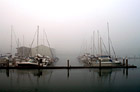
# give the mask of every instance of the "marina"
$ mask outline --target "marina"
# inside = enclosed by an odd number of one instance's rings
[[[54,92],[65,92],[71,90],[72,90],[72,92],[78,91],[82,92],[86,91],[90,92],[97,91],[103,92],[105,90],[111,92],[117,91],[122,92],[126,91],[127,92],[131,91],[135,92],[139,92],[140,91],[138,87],[139,87],[139,72],[140,68],[139,59],[133,60],[134,59],[130,59],[129,62],[135,64],[139,65],[138,66],[137,68],[101,68],[103,69],[97,68],[91,68],[79,69],[81,68],[75,69],[0,69],[0,86],[0,91],[12,91],[12,92],[16,91],[20,92],[21,91],[27,91],[34,92],[36,91],[41,92],[45,91]],[[70,58],[72,59],[70,60],[76,60],[74,59]],[[65,64],[60,63],[63,65]],[[55,65],[58,66],[58,64]],[[8,90],[7,88],[8,86]]]
[[[0,0],[0,59],[0,92],[140,92],[140,24],[140,13],[139,9],[140,5],[140,0]]]
[[[126,63],[124,59],[123,58],[123,62],[118,66],[119,65],[115,66],[109,64],[105,65],[103,63],[101,63],[101,62],[93,66],[72,66],[71,67],[70,62],[71,61],[67,60],[67,65],[65,66],[43,66],[43,64],[41,65],[38,63],[30,63],[26,62],[20,64],[22,65],[16,66],[12,66],[14,65],[9,66],[9,63],[5,64],[3,64],[7,66],[3,66],[1,65],[0,69],[79,69],[94,68],[137,68],[137,66],[128,64],[128,59],[126,59]],[[101,65],[103,64],[103,66]]]
[[[34,37],[31,43],[30,47],[25,47],[23,43],[23,46],[19,47],[19,43],[18,41],[17,48],[17,52],[13,58],[12,53],[12,48],[13,50],[12,43],[12,36],[13,28],[11,25],[11,53],[7,53],[9,54],[3,56],[1,53],[0,62],[0,69],[75,69],[94,68],[137,68],[137,66],[128,64],[128,60],[127,58],[123,58],[123,62],[119,61],[116,55],[109,33],[109,23],[107,23],[108,33],[108,52],[102,38],[99,33],[99,31],[97,31],[98,37],[97,44],[98,42],[98,53],[96,52],[95,37],[91,40],[93,40],[93,45],[91,45],[93,49],[81,56],[78,56],[77,59],[85,64],[84,66],[74,66],[70,65],[70,61],[68,59],[67,61],[67,65],[65,66],[55,66],[52,64],[59,60],[59,59],[55,54],[55,49],[51,48],[46,32],[43,29],[43,37],[44,37],[44,34],[46,37],[46,39],[48,46],[43,45],[45,44],[40,45],[39,42],[39,26],[37,26],[37,30],[34,35]],[[35,40],[36,37],[37,41],[37,46],[33,48],[32,47],[33,44]],[[111,55],[111,50],[113,51],[114,55],[115,56]],[[104,52],[102,46],[103,44],[105,52],[106,53],[102,53]],[[93,37],[95,34],[95,32],[93,32]],[[43,43],[44,42],[44,38],[43,38]],[[112,48],[112,49],[110,48],[111,46]],[[24,44],[24,41],[23,42]]]

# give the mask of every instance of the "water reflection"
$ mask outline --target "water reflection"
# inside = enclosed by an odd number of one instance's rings
[[[6,74],[8,78],[9,76],[9,69],[6,69]]]
[[[126,92],[130,91],[134,92],[140,92],[140,87],[139,89],[140,82],[139,84],[140,78],[140,64],[139,60],[137,61],[132,61],[128,60],[131,61],[128,63],[137,65],[139,67],[136,69],[117,68],[107,69],[39,69],[41,70],[35,69],[0,69],[0,92],[94,92],[104,92],[104,91],[108,92],[112,92],[116,91],[121,92]],[[72,66],[72,61],[70,63]]]
[[[94,69],[94,72],[97,72],[100,78],[101,77],[106,77],[111,76],[114,71],[114,73],[121,72],[122,71],[124,76],[128,76],[128,68],[122,68],[124,69],[118,68],[116,69]]]
[[[99,83],[103,83],[103,82],[107,83],[111,84],[109,83],[114,83],[117,79],[117,77],[121,76],[121,73],[123,73],[122,78],[123,76],[127,78],[126,79],[128,78],[128,68],[124,69],[126,68],[120,69],[122,68],[118,68],[116,69],[93,69],[94,73],[97,74],[97,79]]]
[[[9,73],[15,73],[18,75],[22,76],[27,75],[33,75],[35,77],[40,77],[47,74],[52,73],[52,71],[47,72],[49,71],[44,71],[40,69],[25,69],[27,70],[21,69],[16,69],[18,70],[14,69],[13,70],[11,69],[4,69],[6,70],[2,69],[4,70],[0,70],[0,73],[6,73],[6,76],[9,77]],[[9,72],[9,71],[10,71],[11,72]],[[11,74],[11,75],[12,75],[13,74]]]
[[[71,90],[73,90],[70,92],[80,91],[78,92],[82,92],[89,91],[87,92],[98,91],[103,91],[104,89],[108,89],[106,90],[109,91],[110,87],[114,87],[120,85],[129,85],[126,83],[132,82],[130,81],[133,77],[136,78],[138,77],[134,76],[132,76],[134,72],[132,72],[137,70],[127,69],[117,68],[115,69],[15,69],[5,70],[7,69],[0,70],[0,92],[2,91],[6,92],[7,91],[14,91],[18,92],[18,90],[20,90],[24,92],[28,91],[32,92],[36,91],[37,92],[49,91],[56,92],[65,92]],[[139,85],[139,83],[136,83],[136,85]],[[127,90],[122,90],[125,91]]]
[[[69,73],[70,69],[67,69],[67,78],[69,78]]]
[[[6,70],[0,70],[0,73],[6,73],[6,76],[9,77],[10,75],[14,75],[12,74],[9,75],[9,73],[14,73],[19,76],[27,76],[25,75],[31,76],[32,74],[32,76],[40,78],[42,76],[46,76],[48,73],[48,75],[52,74],[52,72],[56,69],[48,69],[50,70],[43,69],[45,70],[39,69],[16,69],[18,70],[14,69],[16,70],[12,69],[14,70],[10,69],[12,70],[8,69],[4,69]],[[97,72],[98,76],[98,77],[103,78],[104,78],[108,77],[112,75],[112,73],[122,72],[124,76],[128,77],[128,68],[122,68],[124,69],[118,68],[116,69],[89,69],[89,72],[93,71],[96,75]],[[67,78],[71,77],[70,76],[70,71],[71,69],[65,69],[63,70],[67,70]],[[72,69],[72,71],[76,70],[74,69]],[[84,69],[80,69],[78,70],[82,70]],[[62,70],[61,68],[60,71]]]

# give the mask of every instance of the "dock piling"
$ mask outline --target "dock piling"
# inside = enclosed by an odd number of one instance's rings
[[[126,67],[128,67],[128,59],[126,57]]]
[[[67,66],[69,69],[69,60],[67,60]]]
[[[125,59],[123,57],[123,66],[125,66]]]
[[[101,60],[99,60],[99,66],[101,69]]]
[[[7,60],[7,68],[9,68],[9,60]]]

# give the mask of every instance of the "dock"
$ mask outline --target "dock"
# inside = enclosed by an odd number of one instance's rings
[[[92,69],[97,68],[137,68],[137,66],[131,65],[127,66],[100,66],[102,67],[96,66],[68,66],[70,67],[66,66],[54,66],[40,67],[0,67],[0,69],[86,69],[91,68],[89,69],[94,68]]]
[[[122,64],[118,66],[106,65],[106,66],[101,64],[101,61],[98,65],[92,66],[93,65],[83,66],[74,66],[70,65],[70,63],[68,59],[67,61],[67,65],[63,66],[50,66],[50,65],[45,67],[41,66],[40,63],[38,65],[34,66],[16,66],[10,65],[10,63],[9,62],[5,63],[0,66],[0,69],[89,69],[87,68],[91,69],[94,68],[92,69],[96,68],[97,70],[97,68],[102,69],[106,68],[105,69],[109,68],[107,69],[111,68],[109,69],[114,68],[128,68],[126,69],[131,68],[137,68],[137,66],[128,64],[128,60],[127,58],[125,63],[125,61],[124,58]]]

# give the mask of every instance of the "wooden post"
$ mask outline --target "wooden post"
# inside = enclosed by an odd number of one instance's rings
[[[9,60],[7,60],[7,68],[9,68]]]
[[[67,66],[69,69],[69,60],[67,60]]]
[[[101,60],[99,60],[99,66],[101,69]]]
[[[123,66],[125,66],[125,59],[123,57]]]
[[[126,65],[128,68],[128,59],[126,57]]]

